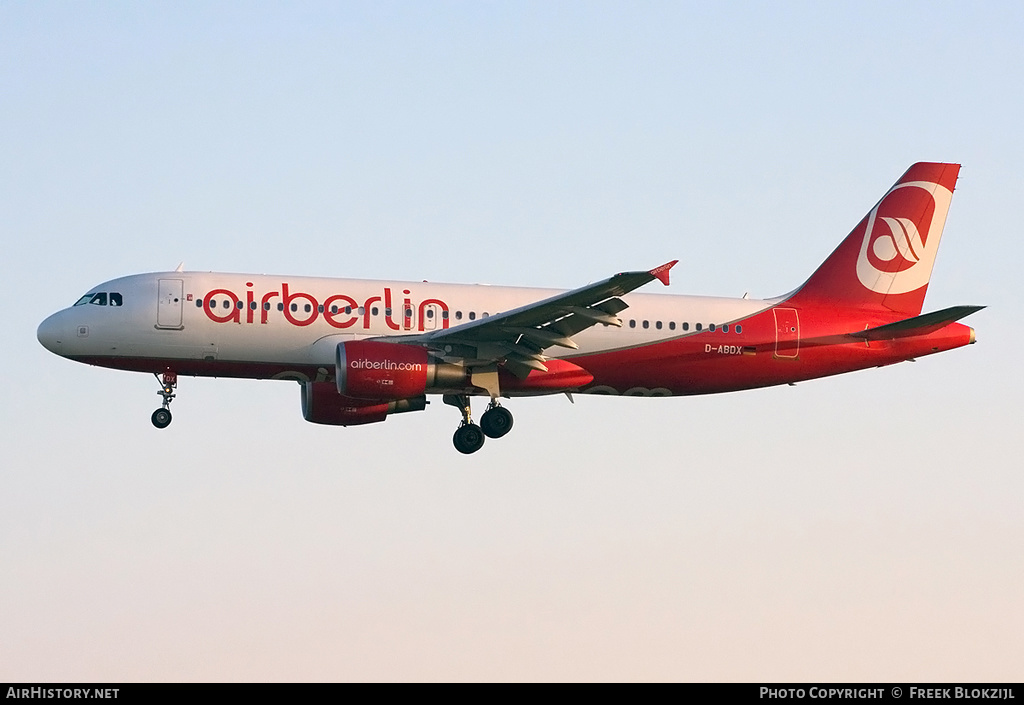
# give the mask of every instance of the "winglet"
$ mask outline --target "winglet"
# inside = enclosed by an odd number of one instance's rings
[[[669,274],[672,267],[679,262],[678,260],[674,260],[653,269],[648,272],[668,287],[669,284]]]

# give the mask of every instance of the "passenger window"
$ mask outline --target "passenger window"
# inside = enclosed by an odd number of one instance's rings
[[[723,324],[722,327],[722,332],[727,333],[728,333],[729,329],[729,325],[727,324]]]
[[[629,322],[629,327],[631,328],[635,328],[636,326],[636,321],[633,319],[632,318]]]
[[[702,331],[702,324],[700,323],[696,323],[695,329],[698,331]]]
[[[349,305],[350,306],[346,306],[344,310],[347,315],[351,315],[352,311],[352,307]]]
[[[223,304],[223,308],[227,309],[230,308],[230,301],[228,300],[224,300]]]
[[[89,301],[89,304],[101,306],[107,306],[107,293],[95,293]]]
[[[284,311],[284,307],[283,303],[279,302],[277,305],[277,309],[279,312],[283,312]]]
[[[412,309],[405,309],[405,317],[407,318],[411,318],[413,314],[413,313]]]
[[[236,304],[236,308],[240,310],[244,308],[244,303],[241,301],[237,301]]]
[[[661,330],[662,328],[662,323],[661,321],[657,321],[655,325],[656,329]]]
[[[257,308],[257,304],[255,301],[249,303],[249,309],[255,311]]]
[[[201,298],[196,300],[196,305],[198,308],[202,308],[203,304],[203,298],[202,300]]]
[[[742,326],[738,324],[735,327],[735,331],[738,335],[739,334],[742,332]]]
[[[333,314],[337,314],[339,310],[337,306],[335,305],[331,307],[331,313]]]
[[[109,304],[111,306],[122,306],[123,302],[121,293],[112,292],[110,293]]]
[[[676,324],[673,320],[673,322],[669,322],[669,329],[671,330],[675,330],[676,326]]]
[[[688,331],[689,329],[689,323],[687,322],[683,322],[682,325],[682,330],[684,331]]]
[[[386,307],[385,310],[385,315],[389,317],[392,315],[392,310],[390,307]]]
[[[264,302],[263,305],[263,310],[268,311],[272,308],[269,302]]]
[[[648,329],[649,327],[649,321],[645,320],[642,323],[642,325],[644,329]]]
[[[305,304],[304,307],[304,311],[307,313],[311,312],[312,308],[311,304]]]
[[[713,323],[709,325],[709,331],[714,332],[716,329],[716,324]]]
[[[469,314],[469,319],[471,320],[475,320],[476,316],[476,313],[471,311]]]
[[[293,312],[297,312],[298,306],[297,308],[297,304],[293,303],[290,306],[291,311]]]
[[[426,310],[426,314],[427,318],[433,318],[434,316],[434,311],[431,307]],[[472,313],[471,316],[472,318]]]
[[[447,310],[443,310],[442,313],[442,319],[447,320],[449,319],[449,313]]]
[[[489,313],[487,312],[483,312],[482,315],[483,318],[489,317]]]
[[[361,306],[357,308],[358,315],[362,316],[364,313],[364,307]]]
[[[373,316],[377,316],[379,311],[380,310],[376,307],[372,307],[371,310],[372,317]]]
[[[455,315],[456,320],[461,320],[462,318],[462,313],[461,311],[457,311]]]

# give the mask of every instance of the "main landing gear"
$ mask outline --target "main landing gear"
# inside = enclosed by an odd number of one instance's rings
[[[499,438],[507,434],[513,426],[513,416],[508,410],[498,404],[497,400],[492,400],[487,409],[481,417],[479,427],[472,422],[470,402],[468,395],[444,395],[444,403],[459,408],[463,416],[462,422],[453,436],[453,442],[456,448],[460,453],[469,454],[476,452],[482,447],[486,437]]]
[[[487,409],[482,416],[480,422],[481,429],[488,437],[497,439],[507,434],[511,429],[513,425],[513,417],[510,411],[498,404],[496,400],[492,400]]]
[[[157,392],[163,399],[162,407],[154,411],[151,416],[151,420],[154,426],[159,429],[165,428],[172,422],[172,417],[169,406],[175,395],[174,390],[177,384],[177,374],[167,369],[162,375],[155,375],[161,384],[161,390]]]

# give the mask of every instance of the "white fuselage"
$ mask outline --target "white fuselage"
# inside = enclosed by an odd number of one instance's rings
[[[120,293],[121,306],[80,304],[54,314],[40,327],[40,339],[57,354],[75,358],[179,359],[261,364],[295,369],[295,376],[278,371],[268,377],[302,379],[301,368],[332,366],[337,343],[349,340],[409,334],[450,327],[529,304],[560,292],[554,289],[214,273],[170,272],[129,276],[100,284],[89,293]],[[551,348],[549,356],[593,354],[689,336],[745,318],[771,306],[771,302],[761,300],[633,293],[623,297],[630,307],[621,313],[622,327],[598,325],[575,336],[579,349]],[[742,343],[742,333],[736,333],[736,344]]]

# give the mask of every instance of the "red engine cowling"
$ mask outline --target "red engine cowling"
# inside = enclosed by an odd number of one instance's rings
[[[336,354],[336,383],[338,393],[349,397],[378,400],[395,400],[416,397],[426,393],[429,363],[426,349],[417,346],[373,341],[349,341],[338,344]]]
[[[374,423],[384,421],[389,414],[424,410],[427,402],[425,396],[398,400],[376,400],[356,399],[339,394],[334,384],[329,382],[307,382],[302,385],[301,392],[302,413],[305,420],[317,424],[348,426]]]

